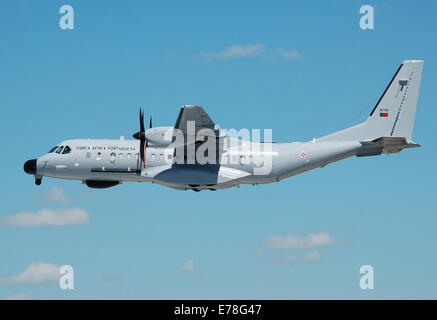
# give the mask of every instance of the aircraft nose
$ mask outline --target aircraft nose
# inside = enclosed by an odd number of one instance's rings
[[[33,160],[29,160],[24,163],[24,171],[29,174],[36,174],[37,159],[31,159]]]

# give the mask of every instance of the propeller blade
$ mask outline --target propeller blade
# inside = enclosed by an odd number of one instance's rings
[[[144,111],[140,108],[139,114],[140,126],[140,131],[134,134],[133,137],[138,140],[140,140],[140,164],[143,163],[145,168],[146,157],[145,152],[146,149],[148,144],[145,137],[144,114]],[[151,124],[151,118],[150,120],[150,126]]]
[[[146,155],[146,150],[148,146],[148,142],[146,139],[145,143],[144,154],[144,159],[143,164],[145,169],[146,167],[146,157],[147,153]]]
[[[145,140],[141,140],[140,143],[140,160],[141,162],[139,163],[144,163],[144,167],[145,165]]]
[[[140,131],[143,132],[145,131],[144,120],[144,112],[140,107]]]
[[[140,131],[134,134],[133,137],[138,140],[142,140],[146,139],[144,137],[145,128],[144,121],[144,112],[140,107],[139,115],[140,127]]]
[[[149,127],[150,128],[152,128],[152,116],[150,116]]]

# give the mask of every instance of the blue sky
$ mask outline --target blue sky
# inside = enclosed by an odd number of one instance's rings
[[[404,2],[382,1],[278,1],[273,4],[267,1],[181,1],[155,2],[133,1],[3,1],[0,5],[0,92],[3,178],[0,217],[41,210],[81,208],[90,219],[83,224],[53,227],[0,227],[0,299],[20,293],[34,299],[252,298],[279,299],[304,298],[437,298],[436,215],[435,179],[436,175],[435,108],[437,45],[435,39],[437,3],[433,1]],[[23,161],[40,156],[61,140],[73,138],[110,138],[129,137],[138,130],[138,107],[153,115],[155,126],[174,124],[181,104],[200,104],[222,128],[272,128],[274,141],[306,141],[363,121],[373,107],[400,63],[406,59],[425,59],[425,63],[413,138],[424,147],[384,157],[352,158],[271,185],[247,186],[214,192],[182,192],[155,185],[128,183],[107,190],[92,190],[77,182],[44,179],[38,188],[22,170]],[[40,262],[52,265],[73,265],[75,273],[75,290],[65,291],[48,278],[36,284],[9,280]],[[268,247],[268,239],[277,236],[307,241],[312,235],[329,237],[325,246],[305,245],[287,250]],[[359,29],[359,7],[365,4],[375,5],[375,30]],[[65,3],[74,6],[75,30],[59,29],[59,8]],[[368,264],[375,269],[375,289],[363,291],[359,286],[359,267]]]

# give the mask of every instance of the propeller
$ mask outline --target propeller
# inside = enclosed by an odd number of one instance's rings
[[[134,134],[133,136],[135,139],[140,140],[140,160],[144,165],[144,169],[145,167],[146,160],[145,157],[146,149],[148,145],[148,143],[145,136],[144,115],[144,111],[140,108],[139,114],[140,126],[140,131]],[[152,126],[152,119],[150,116],[150,129]]]

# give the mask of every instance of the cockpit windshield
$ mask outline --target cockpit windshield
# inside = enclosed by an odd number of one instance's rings
[[[52,153],[55,152],[57,154],[67,154],[71,153],[72,149],[68,146],[56,146],[51,149],[50,150],[48,153]]]
[[[59,146],[56,146],[51,149],[50,150],[48,153],[51,153],[55,151],[58,147]]]
[[[63,151],[62,154],[69,154],[71,152],[71,148],[68,146],[66,146]]]
[[[59,147],[56,151],[57,154],[61,154],[62,150],[63,150],[64,146],[59,146]]]

